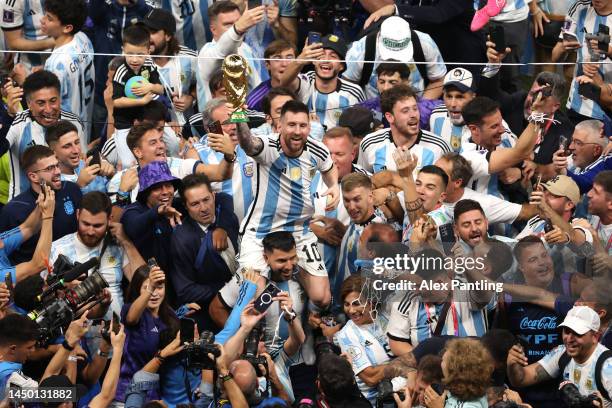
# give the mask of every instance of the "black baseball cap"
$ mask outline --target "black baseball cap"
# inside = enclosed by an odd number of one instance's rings
[[[154,8],[145,17],[143,22],[148,29],[156,31],[163,30],[167,33],[165,34],[174,35],[176,32],[176,22],[173,16],[169,11],[162,9],[158,9]]]
[[[334,51],[339,56],[341,60],[345,59],[348,48],[344,40],[334,34],[330,34],[322,38],[321,42],[323,49],[329,49]]]
[[[338,122],[338,126],[349,128],[355,137],[363,137],[368,134],[373,132],[382,123],[375,119],[372,111],[366,107],[360,106],[353,106],[344,110],[340,116]]]

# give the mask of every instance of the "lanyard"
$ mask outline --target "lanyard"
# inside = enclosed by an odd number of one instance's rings
[[[451,301],[451,305],[450,307],[452,315],[453,321],[454,335],[459,337],[458,322],[457,313],[456,308],[454,304],[455,303]],[[429,323],[430,335],[433,336],[434,332],[431,327],[431,315],[429,309],[429,304],[425,303],[424,307],[427,315],[427,322]],[[437,322],[437,324],[445,324],[445,322]],[[435,310],[435,306],[434,304],[434,308]]]

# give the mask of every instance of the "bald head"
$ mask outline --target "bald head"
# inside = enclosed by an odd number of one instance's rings
[[[235,360],[230,366],[230,373],[232,374],[234,381],[239,387],[245,396],[253,395],[257,387],[257,376],[254,368],[248,361],[244,360]]]

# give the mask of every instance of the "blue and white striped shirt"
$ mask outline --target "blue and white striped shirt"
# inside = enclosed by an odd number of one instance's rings
[[[92,191],[99,191],[105,193],[107,192],[107,184],[109,183],[109,179],[105,177],[101,176],[96,176],[89,184],[81,188],[82,193],[85,194]],[[76,183],[79,175],[81,171],[86,165],[85,161],[80,160],[78,167],[74,169],[74,174],[69,174],[61,173],[60,177],[62,181],[68,181]]]
[[[2,10],[2,19],[0,25],[4,30],[12,30],[21,28],[23,31],[23,37],[27,40],[40,40],[48,38],[42,31],[41,24],[41,20],[44,14],[44,0],[4,0],[0,7]],[[44,64],[47,55],[43,54],[22,53],[17,54],[17,62],[22,63],[29,74],[32,67]]]
[[[157,0],[154,5],[155,7],[162,8],[171,12],[176,20],[176,37],[179,43],[193,50],[199,50],[208,41],[212,38],[210,31],[208,16],[208,7],[214,3],[214,0]]]

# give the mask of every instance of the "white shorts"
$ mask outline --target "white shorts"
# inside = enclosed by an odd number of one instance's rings
[[[296,240],[296,246],[298,258],[298,265],[308,273],[314,276],[327,277],[328,275],[323,259],[318,248],[318,241],[316,237],[313,233],[308,233],[301,238]],[[240,268],[252,268],[262,272],[262,274],[267,273],[267,265],[263,256],[263,248],[262,239],[255,238],[254,234],[247,232],[242,238],[240,246],[240,253],[238,261]],[[269,276],[264,277],[269,278]]]
[[[137,161],[127,144],[127,136],[130,129],[116,129],[111,139],[106,142],[102,149],[102,154],[109,163],[116,167],[120,164],[122,169],[126,169],[131,167],[137,165]]]

